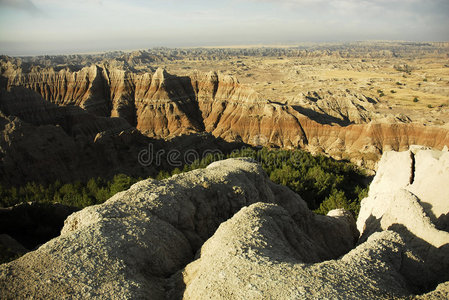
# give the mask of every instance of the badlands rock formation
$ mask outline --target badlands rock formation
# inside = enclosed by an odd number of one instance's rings
[[[208,132],[227,141],[236,141],[254,145],[294,148],[301,147],[313,152],[324,152],[338,159],[344,158],[374,170],[383,151],[394,150],[406,150],[410,145],[419,144],[439,149],[449,142],[449,129],[442,127],[431,127],[408,122],[406,117],[395,117],[385,120],[379,119],[370,111],[376,100],[349,93],[341,101],[320,92],[306,94],[290,104],[280,103],[268,100],[250,88],[239,83],[236,78],[215,72],[205,73],[194,72],[189,76],[180,77],[169,74],[163,69],[157,69],[154,74],[120,69],[107,64],[93,65],[76,71],[66,67],[58,71],[51,67],[31,67],[24,71],[20,65],[12,60],[1,59],[2,93],[1,102],[8,101],[14,103],[23,97],[23,89],[37,93],[50,102],[60,105],[76,105],[98,117],[119,117],[148,137],[164,138],[200,132]],[[20,117],[26,113],[10,109],[6,114]],[[115,126],[127,126],[121,121],[115,121]]]
[[[92,131],[96,126],[89,122],[83,123],[83,128],[89,129],[86,134],[78,130],[72,132],[64,128],[74,128],[70,123],[71,117],[51,119],[50,124],[32,124],[14,116],[7,116],[0,111],[0,132],[3,136],[0,140],[0,175],[1,183],[16,185],[34,181],[45,184],[53,183],[57,180],[64,182],[72,182],[78,180],[87,180],[94,177],[108,178],[120,173],[141,177],[155,176],[160,168],[168,168],[166,156],[169,150],[177,149],[182,157],[187,150],[195,150],[200,155],[208,149],[221,149],[224,154],[242,145],[228,143],[209,134],[203,134],[187,135],[174,138],[168,141],[152,139],[144,136],[134,128],[118,131],[113,125],[123,123],[113,121],[104,123],[112,125],[104,130]],[[144,160],[154,162],[150,164],[139,164],[140,153],[144,153]],[[72,108],[79,111],[80,115],[87,114],[80,109]],[[158,154],[160,158],[160,165],[155,161]],[[87,117],[93,120],[99,119],[92,116]],[[37,117],[46,111],[41,111]]]
[[[38,93],[23,87],[12,87],[8,89],[0,89],[0,131],[2,135],[0,142],[0,178],[2,183],[18,185],[32,181],[44,183],[52,183],[57,180],[64,181],[87,180],[93,177],[109,177],[119,173],[145,177],[157,173],[156,168],[167,167],[154,165],[148,166],[139,164],[138,158],[140,152],[148,148],[150,143],[153,147],[153,153],[149,154],[154,156],[158,150],[177,149],[181,152],[191,149],[201,153],[208,149],[219,149],[224,152],[239,146],[227,143],[206,133],[178,137],[172,141],[156,140],[143,135],[123,118],[117,117],[103,117],[95,115],[75,105],[60,106],[45,100]],[[165,163],[166,159],[160,160]]]
[[[299,110],[302,110],[311,117],[316,119],[318,122],[329,123],[333,122],[342,125],[348,125],[351,123],[361,124],[359,123],[366,123],[376,118],[374,105],[378,101],[375,99],[353,93],[348,89],[345,91],[338,91],[334,92],[322,90],[303,93],[299,94],[293,101],[289,101],[292,105],[296,104]]]
[[[156,299],[253,299],[270,298],[281,299],[300,298],[321,299],[325,298],[366,299],[404,298],[437,288],[421,297],[443,299],[449,295],[447,272],[449,239],[446,231],[440,230],[446,223],[433,224],[432,218],[440,218],[439,212],[447,208],[447,193],[433,194],[427,183],[445,181],[449,175],[448,152],[433,152],[429,150],[415,150],[415,160],[397,159],[401,155],[411,157],[411,152],[387,154],[383,159],[369,196],[362,204],[362,212],[357,223],[362,234],[362,241],[353,249],[359,235],[352,215],[342,210],[331,211],[327,216],[314,215],[299,196],[288,189],[271,183],[259,165],[246,159],[232,159],[213,163],[205,169],[177,175],[163,181],[145,180],[114,196],[102,205],[92,206],[71,215],[66,221],[61,235],[15,261],[0,266],[0,289],[5,298],[33,298]],[[439,169],[435,172],[424,173],[429,162]],[[391,164],[395,164],[394,173],[399,172],[398,177],[391,174]],[[403,213],[407,211],[411,213],[407,219]]]

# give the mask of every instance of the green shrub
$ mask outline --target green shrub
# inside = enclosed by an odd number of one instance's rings
[[[414,103],[419,102],[419,100],[416,96],[413,100],[413,102],[416,102]]]
[[[400,65],[394,65],[394,69],[397,71],[406,73],[410,75],[411,73],[415,68],[407,64],[402,64]]]
[[[337,161],[321,155],[315,156],[302,150],[260,149],[243,148],[235,151],[228,155],[208,155],[202,159],[198,159],[189,165],[184,165],[182,169],[176,168],[171,171],[162,170],[155,176],[159,181],[175,174],[205,167],[214,161],[234,157],[249,157],[259,162],[269,177],[273,182],[287,186],[302,197],[311,209],[318,213],[325,214],[331,209],[340,208],[348,209],[357,215],[361,199],[367,195],[367,175],[354,165],[343,161]],[[92,178],[86,182],[62,183],[58,181],[46,186],[38,184],[32,182],[20,187],[5,187],[0,185],[0,206],[7,207],[23,202],[35,202],[60,203],[81,208],[91,205],[102,203],[117,193],[127,189],[139,179],[122,174],[117,174],[110,181],[100,178]]]
[[[20,187],[14,187],[6,188],[0,184],[0,207],[7,207],[26,202],[59,203],[76,207],[81,208],[92,205],[102,203],[118,192],[127,189],[133,184],[139,180],[123,174],[118,174],[109,181],[99,178],[93,178],[85,183],[78,181],[71,183],[62,184],[58,181],[46,186],[32,182]]]

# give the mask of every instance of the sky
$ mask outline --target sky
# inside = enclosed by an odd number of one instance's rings
[[[32,55],[82,53],[118,50],[146,49],[159,46],[180,47],[241,45],[262,44],[268,45],[291,44],[302,42],[339,42],[373,40],[440,41],[449,41],[449,0],[220,0],[31,0],[0,0],[0,54],[15,55]]]

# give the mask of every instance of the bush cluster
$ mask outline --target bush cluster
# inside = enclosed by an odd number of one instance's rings
[[[77,181],[77,182],[64,184],[58,181],[46,186],[32,182],[20,187],[5,187],[0,184],[0,207],[7,207],[26,202],[59,203],[80,208],[88,206],[102,203],[113,195],[128,188],[139,179],[122,174],[117,174],[110,181],[100,178],[93,178],[86,182]]]
[[[184,165],[182,169],[176,168],[170,171],[161,170],[154,179],[162,180],[176,174],[200,168],[204,168],[212,162],[226,158],[249,157],[259,162],[270,178],[274,182],[288,187],[300,195],[307,203],[309,208],[320,214],[324,214],[335,208],[344,208],[351,211],[357,216],[359,210],[360,202],[367,194],[369,180],[367,176],[356,166],[347,162],[337,161],[321,155],[314,156],[307,152],[301,150],[259,149],[244,148],[227,155],[208,155],[201,159],[195,160],[192,164]],[[130,176],[119,174],[109,181],[99,178],[94,178],[85,183],[79,182],[63,184],[58,181],[47,186],[34,183],[29,183],[24,186],[7,188],[0,186],[0,205],[4,207],[10,206],[23,202],[35,202],[60,203],[81,208],[91,205],[102,203],[116,193],[126,189],[139,180]]]

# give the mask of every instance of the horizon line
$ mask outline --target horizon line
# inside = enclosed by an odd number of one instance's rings
[[[408,43],[421,44],[430,43],[434,44],[443,43],[449,43],[449,40],[431,41],[401,40],[381,40],[378,39],[374,40],[356,40],[318,41],[311,41],[275,43],[256,43],[240,44],[210,45],[206,44],[195,46],[164,46],[164,45],[141,48],[125,49],[107,49],[87,51],[77,51],[71,52],[62,50],[60,53],[49,53],[52,52],[58,52],[52,50],[45,52],[41,52],[38,54],[5,54],[0,51],[0,56],[19,57],[59,56],[76,55],[95,55],[116,52],[121,52],[128,53],[136,51],[144,51],[161,48],[170,49],[240,49],[263,48],[275,48],[279,49],[286,48],[293,48],[303,46],[330,45],[365,43]]]

